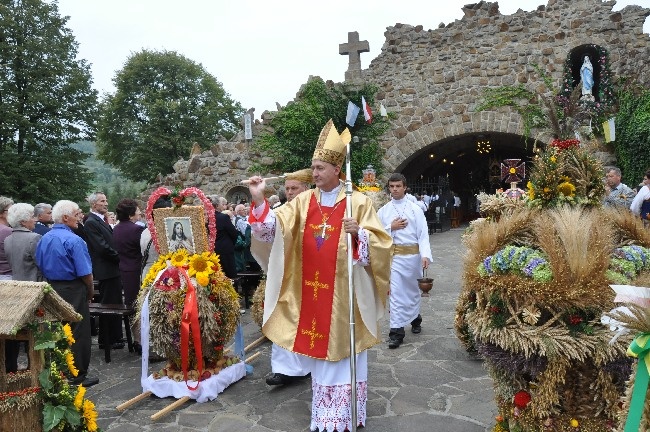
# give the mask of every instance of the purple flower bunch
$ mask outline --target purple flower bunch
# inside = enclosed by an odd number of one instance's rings
[[[492,276],[496,274],[513,273],[532,278],[537,281],[546,282],[552,280],[552,273],[547,260],[542,253],[543,252],[527,247],[507,246],[493,255],[487,256],[477,268],[478,274],[484,277]]]

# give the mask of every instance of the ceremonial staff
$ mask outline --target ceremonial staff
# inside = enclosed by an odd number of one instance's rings
[[[357,400],[356,377],[356,351],[354,302],[355,296],[353,282],[353,239],[351,233],[347,233],[347,255],[348,273],[349,295],[350,345],[350,361],[351,383],[351,427],[350,432],[357,432]],[[346,190],[346,216],[352,219],[352,202],[351,198],[352,194],[351,168],[350,155],[350,141],[346,146],[346,178],[345,182]]]

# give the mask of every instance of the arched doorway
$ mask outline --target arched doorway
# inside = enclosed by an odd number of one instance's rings
[[[251,197],[248,188],[240,186],[236,186],[227,191],[226,198],[229,203],[233,203],[238,204],[242,202],[250,203]]]
[[[510,185],[501,180],[501,163],[506,159],[519,159],[526,164],[526,169],[530,168],[530,163],[534,155],[532,143],[527,143],[521,135],[497,132],[463,134],[437,141],[421,149],[399,165],[398,170],[407,177],[408,185],[415,194],[426,192],[443,196],[441,206],[449,208],[453,203],[452,192],[456,193],[461,201],[461,214],[464,221],[471,220],[477,216],[476,195],[481,192],[493,193],[500,188],[507,189]],[[519,182],[519,187],[525,189],[526,179]]]

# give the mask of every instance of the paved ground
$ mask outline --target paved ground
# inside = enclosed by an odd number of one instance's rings
[[[369,351],[369,385],[366,428],[359,431],[386,432],[400,431],[419,432],[481,432],[490,430],[496,413],[491,381],[480,361],[470,356],[460,347],[453,330],[454,310],[461,283],[460,273],[464,248],[460,241],[462,228],[431,235],[434,263],[428,274],[435,278],[431,296],[422,300],[423,330],[420,335],[407,334],[404,345],[395,350],[389,350],[385,343]],[[201,404],[190,401],[157,422],[150,421],[150,416],[171,403],[174,399],[150,397],[121,413],[114,409],[117,405],[141,393],[140,380],[140,358],[126,350],[113,351],[113,362],[105,364],[102,351],[94,344],[91,373],[99,376],[100,384],[89,389],[88,395],[98,406],[100,428],[112,431],[135,431],[296,432],[309,430],[311,387],[309,380],[283,387],[270,388],[263,380],[270,372],[270,341],[255,349],[263,354],[252,362],[254,373],[227,388],[216,400]],[[261,336],[260,330],[247,313],[243,315],[247,344]],[[387,336],[387,321],[382,327]],[[158,368],[161,362],[152,366]]]

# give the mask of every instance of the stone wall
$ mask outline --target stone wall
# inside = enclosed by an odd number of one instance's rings
[[[502,132],[521,135],[523,131],[521,120],[517,114],[504,110],[497,112],[474,112],[485,88],[528,83],[534,73],[533,64],[540,64],[556,83],[562,82],[564,63],[571,50],[582,45],[593,44],[606,48],[610,55],[610,68],[615,77],[632,76],[650,86],[650,72],[645,64],[650,56],[650,36],[643,33],[643,24],[650,11],[639,6],[629,6],[618,12],[611,11],[616,1],[586,0],[550,0],[532,12],[518,11],[511,15],[501,15],[497,3],[483,2],[463,7],[464,18],[432,30],[424,30],[422,26],[399,24],[387,28],[386,39],[380,55],[372,61],[368,69],[362,71],[362,80],[376,84],[380,89],[375,99],[397,115],[383,141],[386,172],[400,171],[418,152],[448,138],[471,133]],[[180,161],[174,166],[175,172],[161,181],[165,184],[181,181],[184,186],[196,186],[208,192],[227,196],[238,187],[239,181],[249,176],[247,170],[252,160],[264,162],[260,155],[249,153],[249,146],[240,134],[232,141],[218,143],[187,161]],[[263,113],[262,122],[255,121],[254,136],[258,135],[270,113]]]
[[[498,132],[523,133],[519,115],[497,112],[474,112],[484,88],[528,83],[534,71],[532,64],[539,64],[549,73],[555,83],[560,83],[563,77],[565,60],[571,49],[587,44],[599,45],[609,50],[611,70],[615,76],[635,76],[642,82],[650,85],[650,73],[645,64],[650,56],[650,37],[641,30],[650,10],[631,5],[618,12],[612,12],[615,1],[587,0],[549,0],[547,5],[530,12],[518,11],[511,15],[501,15],[497,3],[482,2],[463,7],[464,17],[443,27],[428,31],[419,26],[398,24],[387,29],[385,42],[380,55],[372,61],[368,70],[364,71],[364,79],[375,83],[381,88],[375,98],[398,116],[384,142],[387,171],[398,171],[411,155],[437,141],[463,133]]]

